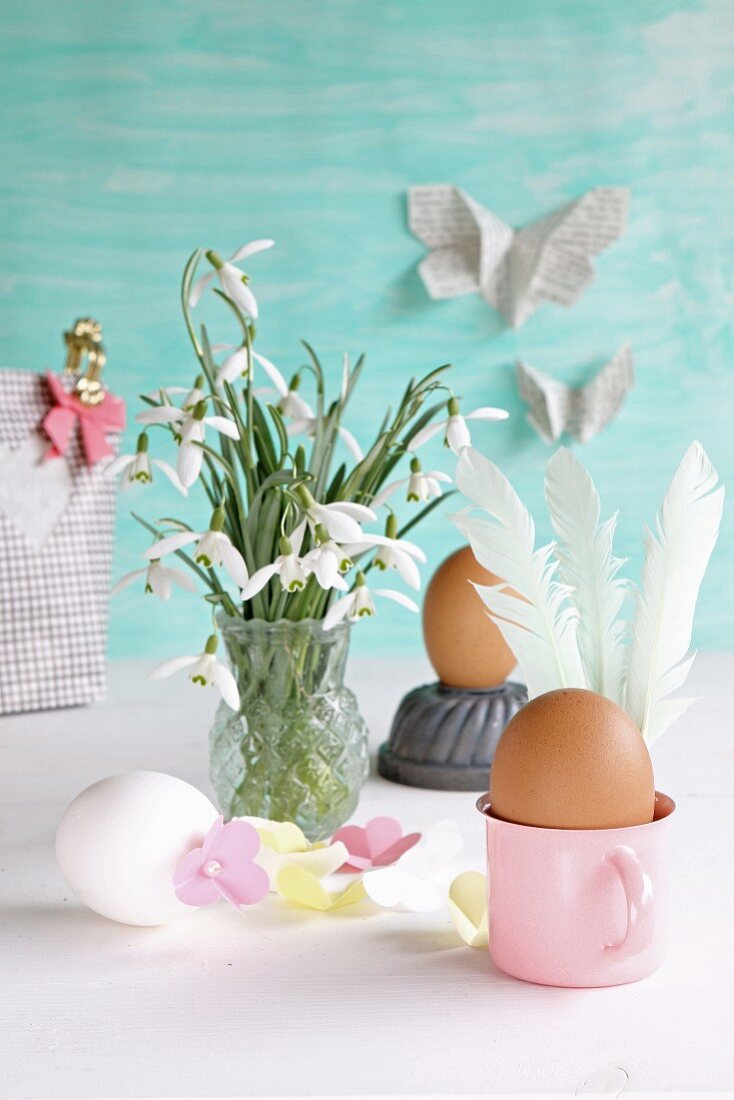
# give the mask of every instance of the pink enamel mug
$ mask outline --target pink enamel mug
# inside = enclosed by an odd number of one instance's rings
[[[526,981],[553,986],[584,987],[610,986],[637,981],[655,971],[665,959],[668,943],[668,835],[675,804],[668,796],[656,792],[655,813],[652,823],[619,829],[569,830],[524,826],[492,817],[488,793],[480,797],[476,805],[485,818],[488,850],[489,950],[494,964],[507,974]]]

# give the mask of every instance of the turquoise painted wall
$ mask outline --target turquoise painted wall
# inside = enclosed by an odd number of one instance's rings
[[[40,369],[61,364],[60,332],[78,315],[90,312],[105,324],[110,385],[129,398],[160,383],[187,383],[193,368],[177,305],[179,269],[196,244],[231,250],[249,237],[274,236],[278,248],[251,262],[262,308],[260,348],[287,372],[301,362],[298,339],[307,336],[337,373],[341,350],[367,351],[369,368],[351,427],[364,439],[409,375],[451,359],[466,404],[495,403],[512,409],[510,422],[480,428],[476,442],[502,464],[532,508],[541,514],[542,469],[550,452],[525,423],[512,376],[517,355],[567,380],[577,382],[626,340],[635,347],[638,381],[618,421],[582,450],[609,510],[621,508],[620,549],[639,569],[642,523],[651,519],[677,461],[691,438],[700,437],[724,477],[734,484],[734,116],[734,5],[728,0],[618,0],[611,4],[576,0],[458,0],[451,4],[405,0],[253,3],[245,0],[22,1],[0,8],[0,88],[5,123],[0,140],[0,326],[4,366]],[[476,298],[431,303],[415,272],[423,249],[406,230],[405,189],[411,182],[455,182],[516,225],[531,220],[597,183],[629,185],[633,192],[629,233],[598,262],[599,278],[574,311],[544,308],[517,334]],[[183,595],[165,606],[129,593],[113,604],[111,654],[171,655],[198,644],[207,624],[204,606]],[[732,507],[702,596],[696,639],[704,647],[729,647],[734,608],[729,574],[734,550]],[[420,646],[419,624],[398,608],[362,628],[358,644],[394,651]],[[115,571],[131,569],[148,540],[127,515],[129,496],[120,512]],[[445,519],[436,517],[420,537],[434,564],[460,540]],[[171,513],[174,495],[159,487],[135,502],[151,516]],[[220,340],[234,335],[224,312],[209,304],[203,312]]]

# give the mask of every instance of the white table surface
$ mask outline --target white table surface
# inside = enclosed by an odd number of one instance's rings
[[[669,962],[655,976],[631,986],[583,991],[541,988],[507,978],[494,968],[486,953],[461,946],[445,912],[422,915],[372,912],[368,903],[339,915],[301,914],[277,899],[239,915],[223,903],[164,928],[141,929],[111,923],[84,909],[69,892],[55,864],[52,833],[63,808],[82,788],[105,775],[140,768],[171,772],[209,791],[206,742],[214,698],[177,680],[150,685],[140,664],[118,663],[111,667],[109,699],[96,707],[0,719],[0,1095],[4,1097],[220,1097],[268,1095],[572,1093],[618,1066],[628,1074],[627,1091],[719,1091],[734,1090],[734,729],[734,655],[701,655],[692,676],[693,691],[701,697],[682,724],[653,747],[657,786],[678,800],[673,863],[674,945]],[[456,818],[466,836],[468,866],[482,866],[484,834],[471,794],[422,791],[393,785],[372,775],[355,818],[362,822],[377,813],[395,813],[409,827],[423,829],[439,818]],[[385,737],[398,699],[406,689],[430,678],[422,661],[353,661],[351,675],[376,745]]]

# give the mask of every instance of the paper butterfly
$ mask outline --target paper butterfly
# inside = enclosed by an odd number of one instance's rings
[[[627,394],[634,384],[633,356],[630,348],[625,346],[583,387],[573,388],[560,381],[542,373],[522,361],[517,363],[517,381],[521,397],[529,405],[528,420],[545,442],[554,443],[565,431],[580,443],[585,443],[603,429],[618,413]]]
[[[431,298],[444,299],[477,292],[504,316],[514,328],[520,328],[544,300],[570,308],[594,280],[593,258],[621,236],[626,226],[629,190],[617,187],[597,187],[545,217],[521,229],[514,229],[453,184],[409,187],[409,225],[412,233],[432,250],[418,267],[425,286]]]

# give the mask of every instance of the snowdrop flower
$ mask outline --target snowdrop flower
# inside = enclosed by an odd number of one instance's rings
[[[208,532],[200,532],[187,530],[174,533],[156,542],[143,555],[149,560],[161,558],[195,542],[194,561],[206,568],[223,567],[235,583],[241,588],[248,583],[248,573],[246,565],[239,551],[233,546],[229,537],[223,530],[225,515],[224,507],[220,506],[213,512]]]
[[[359,523],[373,521],[378,517],[372,509],[354,502],[340,501],[324,504],[318,504],[305,485],[299,485],[296,491],[298,495],[311,531],[315,534],[316,529],[320,524],[327,531],[328,535],[338,543],[361,542],[365,536]]]
[[[261,365],[272,384],[272,389],[268,388],[254,391],[255,393],[266,394],[274,392],[278,395],[276,406],[286,418],[308,421],[311,426],[311,431],[315,431],[316,418],[312,408],[297,393],[300,383],[300,374],[296,373],[288,385],[278,368],[269,360],[253,350],[252,358]],[[216,379],[217,385],[222,385],[226,382],[232,382],[239,377],[248,378],[251,374],[249,362],[247,344],[236,347],[232,345],[217,345],[216,350],[229,349],[233,352],[222,365]]]
[[[145,592],[154,595],[163,600],[169,600],[173,584],[177,584],[183,589],[190,592],[197,592],[196,585],[191,577],[181,570],[164,565],[155,557],[147,566],[130,572],[124,575],[113,588],[111,594],[113,596],[127,588],[137,577],[145,575]]]
[[[325,630],[331,629],[338,623],[345,619],[351,622],[355,622],[364,617],[372,616],[376,613],[372,596],[375,595],[392,600],[417,613],[419,609],[414,601],[400,592],[389,589],[376,589],[371,593],[367,586],[364,574],[360,571],[357,575],[354,589],[346,596],[334,603],[325,616],[323,624]]]
[[[306,553],[303,559],[308,568],[315,576],[320,586],[326,590],[336,588],[343,591],[347,591],[347,586],[341,574],[345,573],[352,567],[353,563],[346,550],[329,537],[328,530],[320,524],[315,527],[313,537],[316,545]]]
[[[309,406],[305,406],[311,415],[297,418],[290,423],[287,429],[288,435],[294,435],[305,434],[310,441],[315,438],[318,421]],[[361,462],[364,456],[361,447],[353,434],[342,426],[337,427],[337,433],[356,462]],[[291,391],[288,396],[299,398]]]
[[[241,595],[243,600],[248,600],[262,590],[272,577],[278,575],[283,590],[290,593],[303,589],[308,578],[308,569],[298,556],[303,533],[302,529],[299,538],[294,531],[293,541],[285,536],[281,537],[279,545],[280,553],[275,561],[257,570],[243,587]]]
[[[441,431],[444,430],[444,444],[450,448],[455,454],[459,454],[464,447],[471,445],[470,433],[466,423],[467,420],[504,420],[510,415],[506,410],[493,407],[481,407],[464,416],[461,415],[458,400],[452,396],[447,403],[447,418],[428,425],[419,431],[408,443],[408,450],[414,450],[421,446]]]
[[[226,417],[214,415],[206,416],[206,401],[200,400],[191,411],[164,405],[138,413],[136,420],[147,425],[154,424],[166,424],[174,427],[180,439],[177,467],[177,472],[182,485],[188,489],[198,477],[202,467],[204,452],[200,445],[205,439],[205,430],[207,426],[235,440],[239,440],[239,434],[236,424]]]
[[[203,653],[196,656],[182,656],[165,662],[153,670],[149,676],[149,680],[159,680],[170,676],[186,668],[190,669],[188,676],[191,682],[203,686],[215,686],[223,699],[232,710],[237,710],[239,706],[239,694],[233,674],[215,658],[218,641],[217,635],[211,635],[208,639]]]
[[[373,508],[377,509],[383,504],[400,488],[407,485],[406,501],[411,502],[427,502],[442,495],[441,483],[450,483],[451,479],[448,475],[440,471],[423,472],[420,460],[415,456],[411,459],[410,468],[411,472],[409,477],[396,480],[385,487],[376,495],[371,503]]]
[[[273,246],[273,240],[257,240],[249,243],[235,252],[228,261],[224,261],[215,251],[209,250],[204,254],[214,270],[200,277],[194,287],[190,296],[189,303],[192,308],[196,306],[205,287],[216,273],[220,282],[223,292],[232,301],[246,314],[255,319],[258,315],[257,301],[248,286],[249,278],[234,263]]]
[[[279,399],[276,406],[284,416],[294,421],[303,420],[309,420],[314,418],[314,413],[311,407],[297,392],[300,385],[300,377],[297,373],[292,378],[288,387],[279,390]],[[359,451],[359,447],[354,438],[346,429],[340,429],[340,435],[345,441],[349,437],[352,445]]]
[[[298,372],[291,378],[290,385],[286,384],[283,377],[276,378],[273,374],[269,375],[278,394],[277,408],[282,412],[283,416],[292,420],[298,424],[302,422],[312,426],[308,429],[312,432],[315,431],[315,415],[313,409],[297,392],[300,386],[301,377]],[[296,434],[305,429],[301,427],[295,432],[292,424],[290,434]]]
[[[362,541],[348,546],[348,553],[357,553],[379,547],[373,563],[382,570],[394,569],[408,585],[416,590],[420,588],[420,574],[415,560],[425,563],[426,557],[423,551],[413,543],[397,537],[398,524],[396,516],[392,512],[388,517],[385,535],[364,534]]]
[[[446,902],[450,885],[456,874],[455,860],[463,846],[463,839],[456,824],[451,821],[440,821],[427,832],[423,842],[413,847],[398,859],[394,865],[368,872],[363,880],[367,895],[379,906],[389,908],[399,906],[413,912],[426,912],[437,909]]]
[[[192,388],[176,386],[162,387],[146,396],[163,403],[168,403],[171,395],[186,395],[181,404],[181,408],[187,411],[193,409],[198,402],[205,399],[204,382],[204,375],[197,375]]]
[[[243,344],[236,347],[232,345],[217,345],[218,350],[229,349],[233,352],[224,360],[216,376],[216,385],[220,387],[227,383],[232,383],[240,378],[247,379],[251,377],[251,363],[247,345]],[[252,349],[251,357],[261,366],[279,393],[281,388],[288,390],[284,379],[280,372],[270,360],[256,352]]]
[[[178,491],[187,496],[189,491],[182,485],[176,472],[169,464],[159,459],[149,459],[148,452],[148,435],[144,432],[139,435],[135,454],[117,456],[105,469],[105,473],[113,477],[120,473],[123,474],[120,484],[121,491],[128,491],[135,483],[147,484],[153,481],[151,464],[161,470]]]

